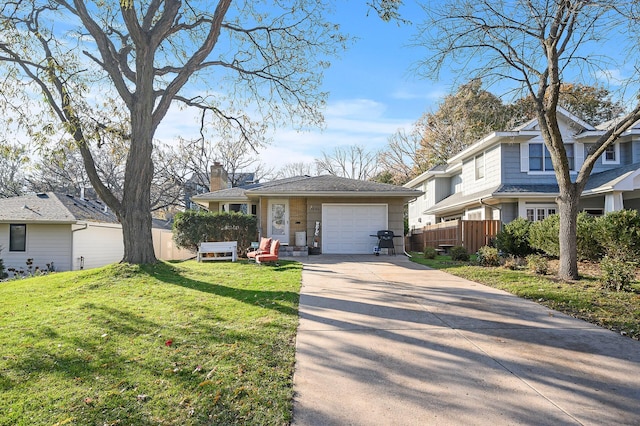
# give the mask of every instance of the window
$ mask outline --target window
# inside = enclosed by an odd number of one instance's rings
[[[556,208],[539,207],[537,208],[526,208],[526,216],[527,220],[532,222],[535,221],[540,221],[551,215],[556,214]]]
[[[603,158],[605,162],[616,162],[616,149],[615,145],[611,145],[606,148],[606,149],[604,153],[604,157]]]
[[[26,225],[23,224],[19,225],[15,224],[10,224],[10,237],[9,250],[11,251],[22,252],[26,251]]]
[[[569,170],[575,170],[574,165],[574,145],[572,144],[566,144],[564,145],[567,157],[569,168]]]
[[[544,160],[543,151],[544,144],[529,144],[529,171],[543,171],[543,158]]]
[[[484,178],[485,168],[484,153],[480,154],[475,157],[475,170],[476,180]]]
[[[544,144],[540,143],[529,144],[529,171],[552,171],[554,170],[550,153]],[[575,170],[575,161],[574,144],[564,144],[565,149],[570,170]]]

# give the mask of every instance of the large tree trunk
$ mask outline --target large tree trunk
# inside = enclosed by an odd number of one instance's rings
[[[152,237],[152,224],[150,194],[154,168],[152,158],[154,128],[153,123],[153,109],[154,105],[153,86],[152,57],[145,60],[145,55],[150,56],[147,50],[141,48],[138,54],[137,71],[137,100],[130,105],[131,119],[131,141],[126,166],[123,197],[120,218],[123,229],[124,253],[123,262],[138,264],[153,263],[157,261],[154,253]]]
[[[157,260],[154,253],[152,237],[152,221],[150,203],[150,190],[153,171],[153,164],[151,158],[152,145],[150,132],[140,128],[132,131],[133,138],[127,162],[124,190],[120,219],[123,231],[124,253],[123,262],[135,264],[153,263]],[[136,123],[138,127],[143,127],[140,123]]]
[[[559,226],[559,245],[560,253],[558,274],[560,279],[567,280],[576,280],[579,278],[577,264],[577,226],[578,206],[580,198],[578,193],[573,185],[569,191],[560,189],[561,193],[557,200],[559,208],[560,221]]]

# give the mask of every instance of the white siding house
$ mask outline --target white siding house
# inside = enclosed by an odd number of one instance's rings
[[[116,218],[102,203],[50,192],[24,196],[0,199],[0,257],[4,262],[5,269],[13,268],[19,271],[32,272],[36,269],[63,271],[92,268],[120,261],[124,252],[121,227]]]

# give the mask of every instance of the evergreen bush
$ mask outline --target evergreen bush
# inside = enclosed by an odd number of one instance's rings
[[[598,240],[599,234],[598,227],[599,229],[598,219],[582,211],[578,216],[577,221],[577,254],[579,260],[583,260],[596,261],[601,259],[604,253],[602,246]]]
[[[640,257],[640,216],[636,210],[622,210],[608,213],[597,220],[596,229],[597,239],[605,254],[612,258],[628,261],[634,260]]]
[[[455,246],[451,248],[449,252],[452,260],[457,261],[467,261],[471,258],[470,257],[465,247],[461,246]]]
[[[534,251],[529,242],[529,229],[531,225],[531,222],[523,218],[519,217],[504,226],[502,230],[496,235],[495,244],[498,249],[505,254],[509,254],[518,257],[524,257],[530,254]]]
[[[554,257],[559,257],[559,215],[555,214],[549,216],[543,220],[531,223],[529,230],[529,241],[532,248],[544,252],[546,255]]]
[[[208,241],[238,241],[238,253],[244,253],[250,246],[251,242],[257,240],[257,221],[254,216],[235,212],[204,212],[186,211],[177,214],[174,219],[173,236],[178,247],[197,250],[199,242]]]
[[[589,214],[582,212],[577,216],[577,242],[576,240],[577,255],[579,260],[590,260],[595,261],[601,259],[603,255],[603,248],[599,241],[599,221]],[[532,223],[529,230],[529,241],[532,249],[541,251],[548,256],[555,257],[559,257],[560,253],[559,242],[559,231],[560,219],[559,215],[555,214],[550,216],[543,220]]]
[[[435,249],[435,248],[427,246],[428,247],[425,247],[423,252],[424,254],[424,258],[427,259],[435,259],[437,252]]]

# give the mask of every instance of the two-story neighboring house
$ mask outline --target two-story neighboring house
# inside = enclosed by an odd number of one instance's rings
[[[408,212],[410,229],[418,229],[427,225],[455,219],[472,220],[500,220],[505,224],[520,216],[532,221],[539,220],[557,212],[555,200],[559,192],[549,153],[544,144],[536,118],[510,131],[493,132],[448,160],[447,164],[437,166],[410,181],[403,186],[423,191],[424,195],[409,204]],[[622,135],[617,142],[606,151],[597,162],[581,197],[580,210],[596,215],[622,209],[638,209],[640,205],[640,121]],[[574,177],[586,158],[592,145],[611,123],[607,123],[594,127],[563,109],[559,109],[558,116],[572,173]]]

